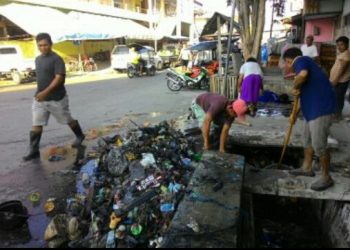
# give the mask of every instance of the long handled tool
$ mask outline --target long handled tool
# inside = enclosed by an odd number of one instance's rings
[[[299,101],[300,103],[299,97],[296,97],[294,103],[291,117],[290,124],[289,128],[284,141],[283,149],[280,160],[278,166],[278,168],[280,168],[284,158],[286,151],[288,147],[293,129],[296,122],[299,110]]]

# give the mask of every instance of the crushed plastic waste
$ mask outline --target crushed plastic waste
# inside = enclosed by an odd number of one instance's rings
[[[65,156],[68,154],[68,150],[64,147],[56,146],[52,147],[50,147],[47,151],[47,160],[50,162],[58,162],[66,160]]]
[[[35,192],[31,194],[30,194],[28,198],[31,203],[32,203],[33,207],[35,207],[39,205],[40,205],[41,196],[40,193],[36,192]]]
[[[63,156],[67,154],[68,152],[66,148],[64,147],[55,146],[48,149],[48,155],[51,156]]]
[[[259,103],[258,105],[258,109],[256,115],[258,117],[270,117],[274,118],[285,117],[289,117],[289,116],[291,113],[291,108],[290,104],[283,104],[265,103]]]
[[[45,238],[49,247],[75,247],[108,248],[161,247],[165,235],[178,206],[184,196],[197,162],[201,161],[202,153],[196,149],[196,142],[192,137],[188,137],[170,126],[166,121],[153,127],[149,126],[128,131],[124,136],[119,135],[99,139],[95,148],[87,154],[87,160],[77,176],[76,193],[73,197],[67,197],[66,213],[55,216],[46,231]],[[195,222],[191,220],[190,224],[193,231],[197,232],[199,227]]]
[[[66,158],[62,156],[58,155],[51,155],[50,157],[49,155],[48,161],[53,162],[55,162],[64,161]]]
[[[44,205],[44,209],[45,213],[50,213],[54,211],[55,207],[55,199],[53,198],[49,198],[51,199],[48,199],[46,203]]]
[[[188,228],[192,229],[194,233],[198,233],[200,232],[200,228],[198,222],[196,222],[191,216],[190,221],[189,225],[188,223],[187,226]]]

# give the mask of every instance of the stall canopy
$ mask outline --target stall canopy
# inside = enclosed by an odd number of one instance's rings
[[[74,34],[71,34],[69,38],[71,40],[85,40],[92,39],[96,40],[103,39],[112,39],[116,38],[125,37],[133,39],[146,40],[153,40],[154,38],[149,29],[137,23],[130,20],[104,16],[98,15],[89,14],[78,12],[71,12],[67,15],[73,20],[73,24],[77,25],[76,30],[79,31]]]
[[[5,17],[28,33],[34,36],[42,32],[46,32],[50,34],[55,42],[59,42],[67,40],[102,40],[126,37],[131,39],[150,40],[154,39],[153,33],[147,28],[137,23],[130,20],[78,12],[73,11],[67,14],[55,9],[46,7],[28,5],[24,4],[11,3],[11,4],[0,6],[0,15]]]
[[[216,12],[213,16],[213,17],[209,19],[202,32],[201,36],[205,36],[215,34],[218,30],[217,21],[219,17],[221,27],[225,24],[230,24],[231,18],[220,13]],[[241,30],[240,29],[239,24],[236,22],[234,22],[234,29],[237,31]]]
[[[218,45],[218,41],[217,40],[215,41],[207,41],[201,42],[197,44],[196,44],[189,48],[191,50],[196,51],[200,51],[211,50],[216,49]],[[236,42],[240,39],[238,38],[233,38],[232,41],[232,43]],[[232,52],[234,52],[234,49],[236,48],[232,48]]]
[[[44,7],[34,6],[22,4],[12,3],[11,4],[0,6],[0,15],[5,17],[31,35],[35,36],[41,32],[45,32],[50,33],[55,43],[61,40],[65,40],[65,35],[68,34],[75,32],[73,31],[70,18],[65,14],[55,9]]]

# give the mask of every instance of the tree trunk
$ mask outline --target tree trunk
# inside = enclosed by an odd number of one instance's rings
[[[248,59],[250,57],[259,58],[259,55],[261,44],[265,23],[265,8],[266,0],[238,0],[239,16],[239,20],[241,32],[242,46],[244,59]]]

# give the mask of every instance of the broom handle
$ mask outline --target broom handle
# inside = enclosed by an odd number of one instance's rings
[[[290,141],[291,136],[295,122],[296,121],[299,109],[299,97],[296,97],[294,103],[292,113],[292,120],[290,123],[290,125],[286,136],[284,142],[283,149],[280,160],[278,165],[279,169],[282,163],[288,146]]]

